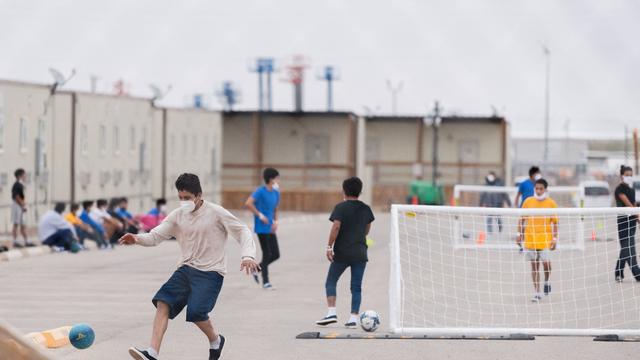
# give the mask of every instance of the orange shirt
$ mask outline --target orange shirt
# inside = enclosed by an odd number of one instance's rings
[[[524,247],[527,249],[541,250],[550,248],[553,237],[552,224],[558,224],[558,216],[524,216]],[[543,200],[538,200],[534,197],[530,197],[525,200],[521,208],[556,208],[558,207],[555,201],[549,197]]]
[[[81,225],[82,223],[82,221],[74,214],[70,212],[65,215],[64,219],[68,222],[73,225]]]

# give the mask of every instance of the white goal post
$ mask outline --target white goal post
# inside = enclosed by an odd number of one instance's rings
[[[392,205],[391,212],[389,315],[391,331],[398,334],[437,336],[496,336],[511,335],[596,336],[603,335],[640,336],[640,288],[627,268],[625,281],[619,283],[614,280],[614,271],[620,250],[618,239],[618,227],[623,218],[625,224],[635,224],[640,208],[620,208],[492,209],[490,213],[506,218],[504,232],[515,241],[518,219],[525,219],[525,228],[530,221],[552,218],[557,220],[559,249],[563,240],[580,236],[587,237],[583,251],[548,251],[551,266],[549,294],[534,302],[531,297],[541,293],[533,286],[531,251],[525,249],[523,254],[516,245],[506,248],[487,247],[475,249],[456,246],[454,222],[485,224],[488,208],[412,205]],[[607,234],[606,239],[591,240],[588,233],[599,224],[604,224],[600,230]],[[540,281],[542,286],[544,276],[540,268]]]

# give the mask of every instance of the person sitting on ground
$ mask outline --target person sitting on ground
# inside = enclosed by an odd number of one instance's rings
[[[72,225],[65,220],[62,215],[66,205],[60,202],[55,205],[54,209],[47,212],[41,219],[38,225],[38,234],[39,238],[43,244],[59,250],[63,249],[77,254],[81,247],[77,244],[77,236]]]
[[[79,216],[80,220],[92,227],[94,231],[95,235],[95,239],[98,244],[99,249],[103,249],[107,247],[106,240],[105,242],[106,234],[105,230],[101,223],[94,221],[90,215],[92,211],[92,209],[94,202],[89,200],[82,202],[83,210]]]
[[[140,224],[133,216],[128,210],[128,199],[125,197],[120,198],[117,210],[117,214],[125,221],[125,230],[130,233],[137,234],[141,228]]]
[[[106,211],[110,215],[112,220],[114,220],[118,223],[118,227],[114,231],[110,238],[109,242],[114,245],[120,237],[126,233],[127,225],[126,219],[122,217],[118,211],[121,198],[113,198],[109,201],[109,205]]]
[[[143,229],[147,232],[151,232],[150,231],[161,223],[167,215],[167,202],[165,198],[160,198],[156,200],[156,206],[152,209],[146,214],[137,217]]]
[[[104,228],[105,236],[105,241],[112,238],[112,237],[118,230],[122,230],[123,227],[121,223],[112,217],[107,211],[107,207],[108,203],[106,199],[98,199],[96,202],[96,207],[92,208],[92,209],[89,215],[95,222],[100,224]],[[110,243],[110,244],[113,249],[113,243]]]
[[[74,203],[70,205],[70,210],[66,215],[65,213],[64,219],[74,227],[80,245],[84,248],[84,240],[88,238],[95,240],[94,236],[95,232],[91,226],[85,223],[77,217],[81,213],[79,204]]]

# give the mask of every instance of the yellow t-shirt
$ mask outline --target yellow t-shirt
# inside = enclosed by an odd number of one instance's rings
[[[78,225],[82,224],[82,221],[74,214],[70,212],[69,212],[64,217],[66,221],[73,225]]]
[[[527,249],[541,250],[550,248],[553,238],[552,223],[558,224],[558,220],[557,216],[525,216],[524,231],[524,247]],[[556,208],[558,207],[555,201],[549,197],[541,201],[536,199],[534,197],[530,197],[525,200],[521,208]]]

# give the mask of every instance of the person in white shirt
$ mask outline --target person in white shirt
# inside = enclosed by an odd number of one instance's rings
[[[128,233],[120,238],[119,243],[125,245],[154,246],[165,240],[175,237],[181,252],[178,268],[167,282],[157,292],[152,301],[156,308],[156,312],[150,346],[145,350],[130,348],[129,353],[136,360],[156,360],[169,319],[174,319],[186,305],[187,311],[186,320],[195,324],[207,337],[210,343],[209,359],[219,359],[226,339],[217,332],[210,320],[208,315],[213,309],[221,289],[226,269],[226,243],[229,238],[236,239],[241,247],[241,257],[240,270],[249,274],[261,270],[255,259],[256,248],[251,232],[248,227],[225,209],[202,199],[202,191],[198,176],[186,173],[179,176],[175,184],[180,199],[181,207],[171,212],[163,222],[149,233],[136,235]]]
[[[98,199],[96,202],[96,207],[92,208],[91,212],[89,214],[92,220],[99,224],[104,228],[105,232],[105,241],[109,242],[110,247],[113,248],[113,244],[117,243],[118,237],[113,238],[114,233],[123,230],[123,224],[119,221],[112,217],[107,210],[108,203],[106,199]]]
[[[81,248],[77,245],[77,236],[73,227],[70,223],[66,221],[62,215],[65,209],[65,203],[56,203],[54,210],[51,210],[44,214],[39,223],[38,228],[38,235],[43,244],[52,247],[68,250],[75,253]]]

